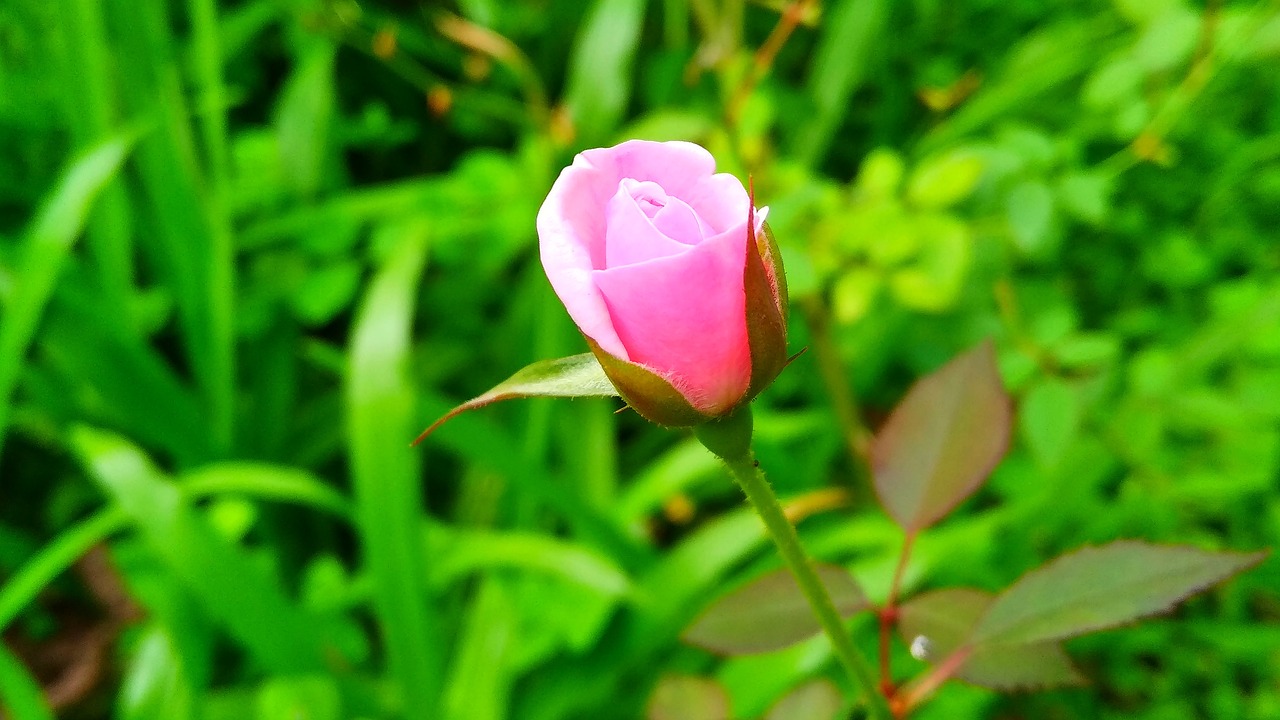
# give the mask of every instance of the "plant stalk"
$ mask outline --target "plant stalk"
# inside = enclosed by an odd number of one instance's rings
[[[856,648],[828,593],[815,572],[811,561],[800,543],[795,529],[787,519],[777,497],[755,461],[752,453],[749,451],[741,457],[724,459],[747,498],[764,523],[766,529],[809,603],[840,660],[867,704],[872,720],[891,720],[892,716],[884,698],[879,694],[871,668]]]

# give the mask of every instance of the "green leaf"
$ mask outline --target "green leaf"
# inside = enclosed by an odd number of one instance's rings
[[[1105,546],[1085,548],[1059,558],[1021,578],[997,597],[976,627],[970,642],[977,644],[1034,643],[1067,638],[1115,626],[1170,609],[1176,602],[1255,565],[1266,557],[1266,552],[1240,553],[1203,551],[1189,546],[1162,546],[1133,541],[1120,541]]]
[[[1109,176],[1101,172],[1093,171],[1080,171],[1067,174],[1063,176],[1057,188],[1058,198],[1064,211],[1085,222],[1096,225],[1102,223],[1110,213],[1113,182]]]
[[[726,690],[715,679],[686,675],[666,675],[660,679],[651,696],[646,709],[646,720],[710,720],[730,717],[730,700]]]
[[[844,705],[844,700],[839,690],[829,679],[819,679],[797,687],[772,706],[763,720],[838,720]]]
[[[258,692],[256,720],[339,720],[342,716],[341,700],[337,686],[331,678],[319,675],[275,677],[267,680]]]
[[[1026,255],[1035,256],[1042,254],[1049,248],[1052,237],[1054,211],[1053,196],[1047,185],[1037,180],[1029,180],[1018,184],[1011,189],[1006,198],[1007,215],[1014,241],[1019,250]]]
[[[841,323],[853,323],[863,318],[873,306],[883,284],[882,274],[878,270],[862,267],[855,267],[840,275],[832,286],[831,293],[832,310],[837,321]]]
[[[1163,13],[1146,27],[1138,41],[1132,48],[1132,56],[1149,72],[1161,72],[1170,70],[1185,62],[1194,52],[1202,30],[1203,22],[1199,14],[1187,7],[1175,7]]]
[[[596,0],[588,11],[577,38],[570,67],[565,101],[579,137],[589,144],[607,135],[621,118],[630,100],[634,61],[644,20],[645,0]]]
[[[758,578],[720,598],[709,607],[683,634],[684,641],[724,654],[745,654],[766,652],[786,647],[818,632],[820,627],[803,593],[788,570],[779,569]],[[867,609],[871,606],[865,595],[846,569],[837,566],[819,564],[814,567],[839,613],[846,618]]]
[[[1141,26],[1151,23],[1167,13],[1176,10],[1180,7],[1182,0],[1112,0],[1117,12],[1131,23]]]
[[[413,443],[419,443],[444,423],[463,411],[480,408],[495,402],[518,398],[545,397],[617,397],[619,393],[605,373],[604,368],[591,352],[568,357],[537,361],[518,371],[510,377],[484,393],[454,408],[426,429]]]
[[[890,286],[897,300],[909,308],[926,312],[942,312],[954,304],[964,286],[964,279],[970,264],[972,244],[969,227],[953,216],[940,214],[920,216],[913,221],[911,232],[918,236],[921,246],[919,257],[913,265],[896,271],[890,278]]]
[[[427,542],[433,562],[431,569],[433,583],[443,586],[474,572],[501,567],[524,569],[550,574],[610,596],[619,596],[631,591],[631,581],[625,572],[606,556],[588,548],[536,533],[511,531],[503,532],[460,529],[431,523],[427,528]]]
[[[193,690],[188,674],[187,662],[167,628],[161,623],[151,622],[144,627],[137,642],[135,651],[130,659],[119,696],[116,717],[120,720],[188,720],[197,716],[197,693]]]
[[[350,260],[344,260],[313,269],[304,276],[289,298],[298,318],[308,325],[319,326],[331,321],[340,312],[349,306],[359,286],[363,267],[361,263]]]
[[[1128,56],[1120,56],[1107,62],[1099,64],[1090,74],[1084,85],[1082,92],[1082,100],[1084,104],[1096,110],[1108,110],[1122,106],[1124,102],[1132,100],[1134,93],[1139,91],[1146,75],[1141,65]]]
[[[1099,369],[1112,363],[1120,353],[1120,343],[1114,336],[1104,333],[1080,333],[1061,340],[1053,350],[1054,356],[1060,366],[1066,370]]]
[[[267,499],[298,504],[324,511],[344,520],[351,521],[354,515],[350,501],[342,494],[306,471],[291,467],[243,461],[231,461],[204,466],[179,476],[179,484],[183,492],[194,497],[230,494],[237,494],[260,499]]]
[[[335,46],[327,42],[313,40],[301,51],[293,72],[285,84],[276,113],[275,123],[277,128],[280,158],[284,161],[285,176],[295,193],[303,197],[311,197],[322,187],[326,166],[330,160],[330,126],[333,120],[335,104],[333,74],[337,54]]]
[[[96,147],[74,160],[64,173],[59,183],[45,199],[43,206],[28,228],[22,248],[22,255],[11,289],[0,298],[0,379],[0,450],[3,446],[10,406],[10,398],[38,323],[73,244],[83,230],[95,198],[119,171],[128,150],[128,143],[115,139]]]
[[[506,717],[520,653],[530,640],[529,634],[522,634],[518,601],[498,577],[490,576],[480,582],[468,605],[466,614],[459,626],[443,701],[443,720],[501,720]]]
[[[439,635],[439,619],[430,607],[420,526],[424,503],[420,455],[404,442],[414,424],[417,392],[409,373],[415,300],[426,263],[428,227],[420,221],[407,221],[399,229],[389,223],[384,228],[389,236],[395,229],[400,241],[389,250],[360,304],[352,329],[344,390],[349,460],[362,553],[373,582],[373,605],[391,673],[403,698],[405,718],[423,720],[437,716],[444,650]]]
[[[7,718],[11,714],[13,720],[54,720],[54,715],[47,703],[40,685],[18,658],[14,656],[4,643],[0,643],[0,708],[4,708]]]
[[[946,659],[963,646],[978,621],[994,599],[992,594],[977,589],[957,588],[930,592],[911,599],[900,607],[899,632],[917,658],[935,664]],[[1015,645],[986,645],[976,648],[956,673],[957,678],[978,685],[998,690],[1038,688],[1081,683],[1082,679],[1061,647],[1055,642]]]
[[[972,150],[958,149],[925,160],[914,170],[908,182],[907,199],[917,207],[927,209],[943,209],[959,202],[972,194],[982,176],[985,166],[983,158]]]
[[[1046,378],[1032,387],[1022,400],[1018,420],[1021,432],[1031,453],[1042,467],[1051,469],[1057,466],[1066,451],[1074,442],[1080,425],[1081,413],[1079,394],[1069,383],[1056,378]]]
[[[975,491],[983,482],[1008,448],[1012,407],[999,377],[993,345],[988,341],[959,356],[913,386],[874,439],[871,452],[876,492],[888,512],[907,532],[915,532],[935,522]]]
[[[892,149],[880,147],[873,150],[864,158],[856,180],[856,186],[859,192],[874,198],[891,198],[896,196],[905,172],[905,164],[901,155]]]
[[[117,509],[111,508],[97,513],[64,530],[52,541],[29,560],[0,587],[0,632],[4,631],[13,620],[31,603],[43,589],[90,549],[127,525],[127,517]]]

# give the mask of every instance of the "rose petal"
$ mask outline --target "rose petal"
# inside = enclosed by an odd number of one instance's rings
[[[699,181],[715,173],[715,160],[707,150],[695,144],[686,142],[658,142],[639,140],[630,140],[613,147],[583,151],[579,156],[606,175],[612,175],[615,179],[608,189],[608,195],[612,195],[617,182],[624,178],[656,182],[670,196],[683,198]],[[607,196],[599,199],[602,208]]]
[[[701,411],[714,414],[727,410],[741,399],[749,386],[751,362],[746,330],[743,279],[747,233],[745,215],[737,227],[706,240],[683,254],[601,271],[592,274],[610,309],[614,328],[633,362],[641,363],[664,375]]]
[[[668,238],[686,245],[696,245],[706,238],[717,234],[708,227],[687,204],[676,198],[670,198],[668,204],[658,211],[652,220],[655,227]]]
[[[748,210],[749,197],[739,178],[727,173],[721,173],[701,178],[686,192],[679,195],[714,233],[719,233],[742,224]]]
[[[640,181],[630,178],[622,178],[618,187],[632,197],[636,203],[648,218],[653,218],[667,203],[670,199],[662,188],[658,184],[651,181]]]
[[[539,211],[536,223],[540,241],[540,256],[548,278],[554,290],[578,328],[607,352],[627,360],[627,353],[613,326],[606,303],[592,279],[592,269],[605,267],[605,210],[608,199],[619,183],[612,172],[595,167],[580,154],[558,177]]]
[[[614,327],[605,300],[592,280],[592,270],[605,268],[605,210],[620,181],[626,177],[656,182],[671,196],[682,197],[715,171],[715,159],[704,149],[691,143],[632,140],[611,148],[587,150],[575,157],[573,164],[561,172],[539,212],[537,220],[542,262],[553,288],[580,330],[607,352],[624,359],[630,358]],[[708,204],[719,192],[709,192]],[[708,222],[712,230],[721,229]]]
[[[644,210],[645,201],[636,199],[637,183],[624,179],[619,185],[617,192],[608,202],[605,247],[606,267],[615,267],[639,263],[657,258],[679,254],[689,250],[689,245],[673,240],[662,233]],[[652,197],[652,188],[639,188],[649,193],[641,197]],[[660,194],[661,189],[654,186]],[[660,200],[667,200],[664,195]]]

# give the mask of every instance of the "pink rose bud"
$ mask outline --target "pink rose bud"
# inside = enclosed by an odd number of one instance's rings
[[[747,191],[735,176],[715,172],[715,159],[703,148],[692,143],[630,140],[614,147],[584,151],[559,175],[537,217],[542,262],[551,284],[622,397],[645,418],[662,425],[693,426],[724,415],[751,399],[774,379],[786,363],[786,288],[780,255],[764,223],[767,207],[756,212]]]

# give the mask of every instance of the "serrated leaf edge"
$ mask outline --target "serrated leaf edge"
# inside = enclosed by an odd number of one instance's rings
[[[983,621],[1003,596],[1033,575],[1044,572],[1065,561],[1086,552],[1104,550],[1120,546],[1137,546],[1154,548],[1187,550],[1239,559],[1241,563],[1219,578],[1191,586],[1184,593],[1155,609],[1143,612],[1125,620],[1092,624],[1065,635],[1055,635],[1029,642],[993,644],[1031,644],[1058,641],[1091,633],[1128,625],[1143,619],[1169,612],[1177,605],[1192,596],[1227,580],[1256,566],[1269,556],[1271,550],[1247,551],[1212,551],[1189,545],[1168,545],[1148,542],[1141,540],[1120,540],[1100,545],[1087,545],[1061,555],[1038,567],[1027,571],[995,597],[985,613],[974,625],[974,634],[981,626]],[[967,647],[976,648],[990,642],[980,638],[966,643]]]

